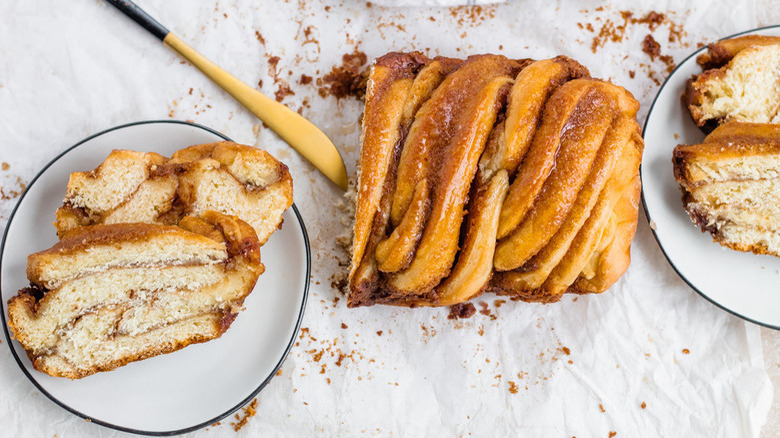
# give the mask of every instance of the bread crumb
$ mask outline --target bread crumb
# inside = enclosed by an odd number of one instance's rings
[[[450,306],[450,312],[447,318],[452,320],[459,319],[465,319],[469,318],[475,314],[476,310],[475,306],[471,303],[461,303],[454,305]]]
[[[231,424],[233,427],[234,431],[238,432],[240,430],[248,423],[249,419],[255,415],[257,406],[258,405],[257,398],[255,398],[246,406],[242,408],[242,414],[236,413],[235,416],[237,422]]]

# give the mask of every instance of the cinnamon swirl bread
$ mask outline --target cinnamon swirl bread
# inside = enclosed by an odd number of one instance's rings
[[[736,250],[780,256],[780,125],[730,122],[719,127],[706,137],[702,144],[677,146],[674,150],[673,160],[675,177],[683,193],[683,203],[693,222],[712,235],[714,240],[722,245]]]
[[[763,123],[780,123],[780,38],[751,36],[721,42],[711,47],[710,52],[703,58],[699,58],[700,63],[706,65],[716,65],[728,60],[723,67],[708,70],[697,76],[693,76],[688,82],[683,98],[695,123],[706,131],[710,131],[720,123],[735,121]]]
[[[59,242],[49,249],[29,256],[27,270],[30,287],[23,289],[8,302],[9,327],[27,353],[36,369],[50,375],[75,379],[101,371],[107,371],[134,361],[174,351],[193,343],[204,342],[218,337],[228,329],[264,268],[260,261],[259,242],[252,227],[235,217],[209,211],[200,218],[185,216],[178,227],[153,224],[106,224],[78,227],[64,234]]]
[[[199,215],[211,210],[238,216],[255,228],[259,240],[262,245],[280,225],[284,211],[292,204],[292,180],[287,167],[263,150],[230,142],[220,142],[193,146],[177,151],[170,160],[158,154],[121,150],[113,151],[99,167],[92,171],[71,173],[63,206],[56,213],[56,225],[59,236],[81,225],[141,222],[174,225],[185,215]]]
[[[478,55],[464,60],[438,57],[432,60],[418,53],[391,53],[376,60],[370,74],[364,114],[348,305],[449,305],[463,302],[486,290],[531,301],[557,301],[564,292],[603,292],[628,268],[628,250],[636,225],[639,190],[638,168],[643,145],[635,118],[639,105],[628,92],[610,83],[590,78],[586,68],[565,56],[540,61],[508,59],[498,55]]]

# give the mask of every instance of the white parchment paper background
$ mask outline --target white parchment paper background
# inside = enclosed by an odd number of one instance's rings
[[[95,0],[0,2],[0,160],[9,164],[0,173],[0,227],[4,225],[15,201],[13,195],[50,159],[76,141],[111,126],[139,120],[172,118],[196,121],[221,131],[237,141],[264,147],[288,164],[295,180],[295,199],[307,225],[312,244],[313,268],[312,287],[301,336],[279,374],[258,398],[258,414],[236,433],[228,420],[192,436],[266,436],[445,435],[557,437],[658,436],[715,437],[757,436],[772,402],[772,387],[764,367],[759,329],[714,307],[685,285],[669,267],[641,215],[629,271],[615,286],[600,296],[567,297],[553,306],[499,301],[494,296],[481,296],[487,310],[463,321],[447,320],[447,309],[346,308],[344,298],[331,286],[347,257],[333,239],[344,231],[340,192],[223,92],[108,5]],[[637,19],[651,10],[640,1],[519,1],[473,10],[368,7],[363,1],[229,1],[139,0],[139,4],[197,49],[240,78],[272,95],[279,87],[269,75],[268,57],[279,56],[278,71],[295,93],[284,101],[320,126],[339,146],[350,172],[354,172],[362,103],[352,99],[321,98],[313,84],[299,84],[300,74],[321,77],[356,48],[373,58],[389,51],[417,49],[453,57],[493,51],[517,58],[568,55],[588,66],[594,76],[608,78],[628,88],[643,103],[639,118],[643,121],[658,85],[667,68],[641,51],[643,37],[651,32],[665,53],[679,62],[700,43],[773,22],[763,3],[684,0],[651,2],[685,32],[681,41],[669,42],[669,22],[651,31],[645,24],[628,24],[619,41],[607,40],[593,53],[593,39],[608,22],[622,25],[621,11],[632,11]],[[114,437],[120,433],[89,424],[58,407],[33,389],[4,345],[0,350],[0,437]]]

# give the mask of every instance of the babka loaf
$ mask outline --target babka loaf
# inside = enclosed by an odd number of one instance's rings
[[[627,91],[610,83],[590,78],[586,68],[565,56],[540,61],[508,59],[498,55],[478,55],[466,59],[428,58],[418,53],[391,53],[376,60],[370,73],[364,114],[348,300],[349,307],[378,303],[413,306],[458,304],[486,290],[531,301],[556,302],[564,292],[602,292],[628,268],[629,246],[636,227],[639,191],[638,169],[643,144],[635,118],[639,105]]]
[[[673,157],[674,175],[683,193],[683,203],[693,222],[704,231],[710,232],[717,243],[736,250],[780,256],[780,125],[730,122],[720,126],[707,136],[702,144],[676,146]]]
[[[260,260],[260,244],[252,227],[237,218],[209,211],[200,218],[186,215],[177,227],[154,224],[106,224],[78,227],[64,234],[59,242],[49,249],[29,256],[27,270],[30,287],[23,289],[8,301],[9,327],[27,353],[36,369],[50,375],[75,379],[116,368],[131,362],[174,351],[193,343],[205,342],[221,336],[230,326],[264,268]]]
[[[255,228],[259,240],[262,245],[281,224],[283,212],[292,204],[292,180],[287,167],[266,152],[259,149],[230,142],[220,142],[192,146],[176,152],[170,160],[157,154],[119,150],[113,151],[99,167],[92,171],[71,173],[63,206],[57,210],[55,224],[60,236],[76,227],[97,224],[127,223],[138,222],[174,225],[185,215],[199,215],[210,210],[238,216]]]
[[[762,123],[780,123],[780,40],[773,44],[756,45],[744,47],[747,43],[756,42],[756,36],[733,44],[722,41],[718,47],[730,47],[726,51],[727,55],[715,55],[720,59],[732,56],[726,65],[720,68],[708,70],[688,80],[683,99],[695,123],[709,132],[718,124],[729,121],[736,121]],[[767,43],[775,39],[761,39],[761,43]],[[709,65],[715,61],[703,61]]]

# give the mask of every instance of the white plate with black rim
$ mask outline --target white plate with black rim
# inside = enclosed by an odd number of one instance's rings
[[[178,121],[150,121],[129,124],[109,129],[83,140],[56,157],[32,180],[10,216],[0,249],[0,293],[2,297],[2,318],[6,339],[23,373],[44,394],[61,407],[94,423],[128,432],[151,435],[176,435],[207,426],[230,415],[255,397],[277,372],[292,347],[300,326],[308,293],[310,266],[309,244],[304,224],[295,205],[284,214],[284,228],[275,232],[260,251],[266,270],[245,302],[245,309],[221,338],[205,343],[189,346],[176,352],[133,363],[109,372],[100,373],[78,380],[51,377],[35,370],[18,342],[11,340],[6,322],[7,300],[28,283],[25,274],[27,254],[51,247],[57,240],[52,224],[55,210],[61,204],[70,172],[93,169],[115,148],[157,152],[169,156],[178,149],[195,144],[227,140],[226,136],[203,126]]]
[[[706,135],[696,127],[681,99],[687,80],[702,71],[695,58],[704,51],[705,47],[696,51],[678,65],[662,86],[649,112],[643,132],[645,146],[641,174],[645,211],[656,239],[673,268],[699,294],[721,308],[749,321],[771,328],[780,329],[780,258],[736,251],[725,248],[714,242],[709,233],[704,233],[692,223],[683,207],[680,190],[673,176],[672,153],[675,145],[700,143]],[[780,26],[770,26],[741,33],[724,38],[753,34],[780,36]]]

